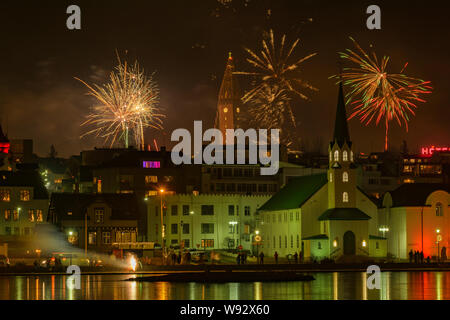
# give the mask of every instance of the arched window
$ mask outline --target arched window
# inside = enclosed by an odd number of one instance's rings
[[[334,161],[339,161],[339,152],[337,149],[334,153]]]
[[[348,193],[347,192],[343,192],[343,202],[348,202],[349,201],[348,197]]]
[[[436,202],[436,209],[435,207],[436,216],[443,216],[443,210],[442,205],[439,201],[437,204]]]
[[[353,151],[351,151],[350,154],[350,161],[353,162],[354,161],[353,158]]]
[[[330,172],[329,177],[329,181],[332,182],[333,182],[333,173]]]
[[[343,172],[343,177],[342,178],[343,182],[348,182],[348,173],[347,172]]]
[[[348,161],[348,155],[347,151],[343,151],[343,161]]]
[[[332,153],[330,150],[329,155],[329,161],[332,161]]]

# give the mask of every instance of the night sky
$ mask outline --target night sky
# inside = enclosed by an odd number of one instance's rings
[[[79,127],[95,100],[85,95],[87,89],[73,77],[78,77],[92,83],[100,84],[106,81],[110,71],[116,64],[116,50],[130,61],[137,59],[149,74],[154,71],[160,87],[161,104],[166,114],[163,133],[149,130],[146,136],[149,141],[156,137],[160,145],[170,145],[170,133],[177,128],[192,128],[194,120],[203,120],[205,127],[213,127],[219,87],[229,50],[233,52],[237,70],[246,70],[243,46],[255,49],[259,47],[263,31],[272,28],[278,36],[285,32],[291,42],[299,36],[301,43],[296,53],[299,57],[315,52],[319,54],[303,64],[302,76],[321,91],[309,94],[311,102],[297,100],[294,107],[298,123],[298,133],[304,140],[306,145],[321,145],[324,151],[332,134],[337,97],[337,86],[328,77],[338,72],[338,51],[354,47],[348,37],[353,36],[366,50],[372,43],[379,57],[385,54],[391,57],[389,71],[398,73],[405,63],[409,62],[406,74],[433,82],[434,92],[426,97],[427,103],[420,104],[415,116],[409,123],[409,133],[392,121],[390,141],[393,148],[399,148],[402,140],[406,140],[411,151],[417,151],[420,145],[450,145],[450,133],[448,129],[450,83],[448,79],[450,70],[448,37],[450,30],[447,11],[443,1],[339,1],[235,0],[227,5],[212,0],[152,1],[15,1],[5,0],[0,2],[0,36],[2,48],[0,52],[0,113],[2,126],[10,138],[33,138],[36,153],[44,157],[53,143],[60,156],[68,156],[103,144],[101,140],[90,138],[79,139],[85,129]],[[350,121],[350,134],[357,152],[383,151],[384,125],[364,127],[355,119]],[[80,5],[82,14],[82,29],[74,31],[66,29],[66,8],[72,4]],[[366,7],[375,3],[381,7],[382,29],[374,31],[366,29]],[[267,16],[267,8],[271,8],[271,17]]]

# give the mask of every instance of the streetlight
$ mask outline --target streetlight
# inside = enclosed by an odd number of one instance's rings
[[[162,254],[163,264],[165,264],[165,255],[164,257],[165,251],[165,233],[163,221],[163,197],[164,189],[160,189],[160,198],[161,208],[160,212],[161,224],[161,229],[162,247]]]
[[[259,230],[255,230],[255,234],[256,234],[255,238],[256,244],[256,256],[258,260],[259,249],[259,245],[261,240],[261,237],[259,235],[260,231]]]
[[[442,236],[440,234],[440,230],[438,227],[436,230],[437,237],[437,241],[436,241],[438,246],[437,247],[437,258],[439,264],[440,261],[440,251],[439,244],[442,238]]]

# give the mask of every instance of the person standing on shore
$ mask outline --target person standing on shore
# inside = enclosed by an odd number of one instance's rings
[[[274,254],[275,262],[277,265],[278,263],[278,254],[276,250]]]
[[[303,255],[303,251],[300,251],[300,263],[303,263],[303,257],[304,259]]]
[[[264,262],[264,254],[262,251],[260,254],[260,264],[263,264]]]
[[[296,251],[294,254],[294,258],[295,264],[298,264],[298,255]]]
[[[241,261],[241,254],[238,252],[236,259],[238,265],[240,265]]]
[[[412,263],[413,257],[413,250],[411,249],[409,253],[409,262]]]
[[[420,263],[423,264],[424,262],[424,255],[422,250],[420,253]]]

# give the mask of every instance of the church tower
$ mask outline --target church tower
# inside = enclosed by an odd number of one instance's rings
[[[241,102],[236,78],[233,76],[234,68],[233,58],[230,51],[223,79],[220,87],[218,99],[217,112],[215,127],[221,131],[225,142],[226,129],[232,129],[239,128],[239,122],[240,106]]]
[[[342,83],[339,83],[339,90],[333,140],[329,145],[328,189],[328,200],[329,208],[352,208],[356,207],[356,173],[352,148],[352,143],[350,140]]]

